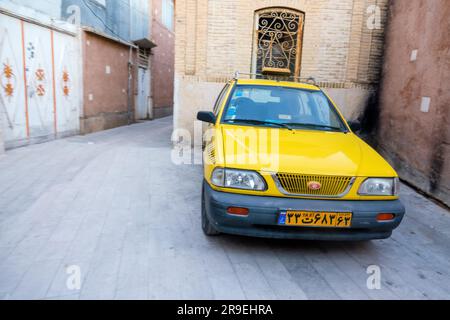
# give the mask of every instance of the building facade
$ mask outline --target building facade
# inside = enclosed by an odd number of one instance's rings
[[[372,119],[377,137],[378,148],[396,167],[402,178],[450,206],[450,36],[450,2],[445,0],[428,1],[424,0],[411,1],[399,0],[392,2],[389,12],[389,22],[386,34],[386,49],[379,108],[373,112]]]
[[[79,113],[82,107],[82,94],[81,49],[77,27],[66,22],[54,20],[50,17],[29,8],[10,3],[0,2],[0,75],[1,79],[0,96],[0,128],[6,149],[66,136],[78,133],[80,128]]]
[[[211,0],[179,0],[176,6],[175,95],[174,126],[192,131],[196,112],[200,110],[211,110],[215,99],[226,81],[232,77],[237,70],[243,73],[259,73],[267,69],[279,69],[280,72],[303,78],[313,77],[335,101],[342,109],[346,117],[352,119],[357,118],[362,114],[378,87],[381,61],[383,52],[384,30],[388,0],[344,0],[340,1],[324,0],[231,0],[227,1]]]
[[[148,102],[137,98],[137,90],[146,85],[145,81],[138,83],[134,81],[129,82],[129,77],[137,79],[137,72],[142,69],[136,66],[132,67],[129,63],[136,63],[136,49],[131,46],[98,33],[90,29],[83,29],[81,37],[82,44],[83,78],[83,107],[80,114],[80,133],[86,134],[125,125],[134,122],[135,117],[139,117],[139,113],[141,106],[146,114]],[[148,88],[141,88],[145,92]]]
[[[61,19],[81,26],[81,43],[83,67],[83,107],[80,113],[80,132],[85,134],[129,124],[141,119],[148,119],[151,110],[150,89],[151,70],[150,59],[151,50],[155,45],[151,40],[151,21],[150,17],[152,1],[146,0],[111,1],[101,0],[61,0]]]
[[[152,39],[158,45],[152,51],[151,61],[152,79],[151,83],[153,114],[153,118],[159,118],[171,115],[173,114],[174,62],[175,40],[175,20],[174,16],[175,4],[175,0],[153,0],[152,5]]]
[[[56,0],[40,1],[18,0],[0,0],[0,61],[1,71],[0,114],[0,134],[6,149],[76,134],[93,132],[131,123],[140,118],[147,118],[150,111],[150,51],[155,45],[151,40],[151,0],[116,1],[96,0]]]

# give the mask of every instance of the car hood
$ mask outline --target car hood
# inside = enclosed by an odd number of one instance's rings
[[[397,175],[390,165],[373,149],[352,133],[330,132],[323,131],[275,129],[262,127],[224,126],[221,130],[224,166],[232,168],[272,172],[297,173],[316,175],[360,176],[393,177]]]

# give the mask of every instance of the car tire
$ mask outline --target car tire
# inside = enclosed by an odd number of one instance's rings
[[[202,207],[201,211],[202,211],[201,215],[201,219],[202,229],[205,235],[210,236],[216,236],[220,234],[213,226],[208,218],[206,211],[205,198],[205,194],[204,189],[203,187],[202,194]]]

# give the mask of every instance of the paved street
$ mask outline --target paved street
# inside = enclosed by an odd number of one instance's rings
[[[82,137],[74,137],[10,151],[0,161],[0,299],[292,299],[450,299],[450,212],[403,185],[402,197],[407,209],[407,217],[391,239],[364,243],[337,243],[269,240],[227,236],[207,238],[201,233],[200,218],[201,166],[175,166],[170,160],[171,118],[116,129]],[[367,289],[367,268],[370,264],[381,267],[381,290]],[[67,282],[72,265],[81,271],[81,289],[69,288]]]

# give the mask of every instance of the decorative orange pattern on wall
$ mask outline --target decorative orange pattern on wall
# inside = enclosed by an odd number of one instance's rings
[[[62,78],[63,80],[63,93],[65,97],[68,97],[70,94],[69,81],[70,83],[70,76],[67,70],[65,70],[64,69]]]
[[[9,63],[8,61],[5,63],[3,63],[2,77],[1,82],[3,88],[6,96],[11,98],[14,94],[14,88],[13,81],[15,76],[14,75],[12,67]]]

